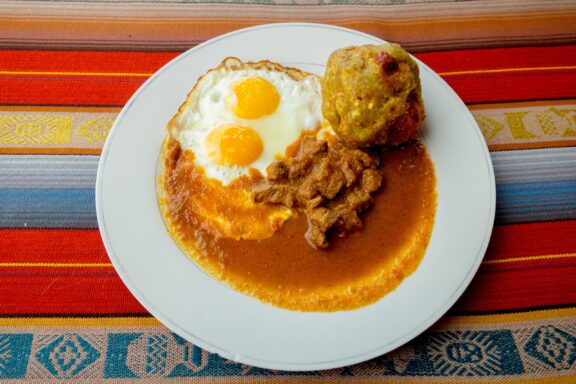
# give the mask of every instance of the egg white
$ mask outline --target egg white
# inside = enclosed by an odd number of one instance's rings
[[[322,125],[323,120],[321,106],[322,102],[320,83],[316,76],[310,75],[299,81],[294,79],[284,72],[258,69],[242,69],[234,70],[221,68],[209,72],[200,80],[195,89],[198,102],[194,105],[186,105],[176,122],[172,135],[179,142],[182,149],[194,151],[196,164],[204,169],[207,177],[220,180],[224,186],[241,175],[246,174],[250,168],[257,169],[262,175],[267,176],[266,167],[279,156],[283,156],[287,147],[298,139],[302,132],[316,130]],[[263,143],[263,152],[257,160],[246,166],[226,166],[213,163],[207,155],[205,148],[205,138],[214,129],[225,124],[234,124],[250,127],[260,135]],[[236,83],[251,77],[261,77],[273,84],[280,96],[280,101],[276,110],[271,114],[258,119],[243,119],[235,116],[226,100],[230,97],[236,97],[232,89]]]

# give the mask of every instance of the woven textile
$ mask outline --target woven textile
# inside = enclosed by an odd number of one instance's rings
[[[572,1],[354,1],[291,0],[169,1],[0,1],[0,382],[34,381],[123,382],[155,383],[170,380],[178,382],[361,382],[476,383],[481,382],[576,383],[576,69],[576,3]],[[359,365],[319,372],[295,373],[265,370],[235,363],[202,350],[170,332],[142,308],[116,275],[101,241],[95,213],[94,190],[99,154],[115,118],[126,101],[149,76],[183,50],[222,33],[242,27],[278,21],[304,21],[328,23],[354,28],[403,45],[443,77],[469,106],[490,148],[497,184],[496,226],[483,264],[467,291],[445,317],[416,339],[396,351]]]

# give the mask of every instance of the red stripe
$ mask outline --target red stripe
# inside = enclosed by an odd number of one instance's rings
[[[0,71],[67,72],[105,72],[128,73],[152,73],[182,52],[111,52],[89,51],[46,51],[24,50],[0,50]]]
[[[565,70],[520,72],[486,73],[444,76],[445,79],[466,103],[563,98],[569,98],[576,95],[576,70]],[[436,52],[420,53],[415,55],[438,73],[485,70],[574,66],[576,54],[576,44],[567,46],[535,47],[482,49]]]
[[[129,292],[112,268],[85,268],[81,267],[63,268],[28,267],[0,267],[0,314],[112,314],[147,313]],[[31,263],[38,262],[61,263],[106,263],[110,262],[102,243],[98,230],[58,230],[32,229],[30,230],[0,230],[0,256],[3,263],[16,262]]]
[[[81,72],[153,72],[182,52],[112,52],[90,51],[46,51],[24,50],[0,50],[0,71],[33,71],[66,72],[74,71]],[[413,54],[437,72],[526,67],[566,66],[575,66],[576,45],[565,45],[561,46],[533,47],[478,49],[417,53]]]
[[[123,106],[142,84],[145,79],[136,78],[127,80],[115,78],[111,79],[92,79],[74,80],[63,78],[53,81],[34,79],[4,79],[0,78],[0,104],[17,105],[84,105],[107,106]]]
[[[15,75],[0,75],[0,104],[95,105],[123,105],[146,78],[65,78],[56,76],[58,80],[50,80],[48,75],[44,77]],[[477,74],[446,76],[448,82],[467,103],[576,97],[576,70],[551,70],[507,73]],[[1,71],[56,71],[153,73],[179,52],[158,53],[111,52],[17,51],[0,51]],[[576,46],[558,46],[454,51],[421,53],[416,55],[438,72],[466,71],[484,69],[547,67],[574,65],[572,58],[576,55]]]
[[[483,265],[466,292],[453,309],[470,312],[509,311],[524,308],[554,306],[576,303],[576,285],[573,280],[576,273],[576,257],[517,261]],[[485,260],[496,260],[544,255],[566,254],[576,252],[576,221],[549,222],[495,226]]]
[[[1,267],[0,272],[0,314],[44,313],[48,314],[63,313],[145,313],[130,294],[112,268],[89,268]],[[461,310],[474,311],[512,310],[519,308],[568,304],[576,302],[576,286],[573,282],[573,277],[576,273],[576,260],[569,258],[534,260],[484,265],[456,308]],[[97,230],[0,230],[0,256],[3,262],[101,263],[109,262]],[[496,226],[485,260],[523,257],[574,252],[576,248],[576,221],[555,222]]]
[[[454,307],[455,311],[478,312],[501,311],[512,311],[517,309],[563,305],[576,303],[576,284],[574,284],[574,276],[576,276],[576,266],[568,264],[558,264],[557,261],[546,260],[527,264],[512,266],[496,269],[482,267],[465,293]]]
[[[92,78],[79,79],[61,78],[54,80],[45,80],[34,78],[26,79],[21,77],[15,78],[0,78],[0,104],[13,105],[75,105],[120,106],[124,105],[146,79],[142,78],[121,79],[117,78],[96,79]],[[537,72],[505,76],[501,74],[485,75],[480,74],[455,77],[451,76],[444,78],[465,103],[481,103],[507,101],[571,98],[576,97],[576,70],[562,72],[548,73]]]
[[[147,313],[130,293],[118,277],[114,275],[99,277],[60,276],[52,277],[11,277],[1,276],[0,281],[0,314],[18,315],[23,314],[118,314]]]
[[[479,49],[437,52],[417,53],[414,55],[424,62],[437,72],[465,71],[476,70],[485,70],[507,68],[541,67],[556,66],[572,66],[576,65],[575,59],[576,55],[576,45],[568,45],[564,46],[532,47],[506,48]]]
[[[467,78],[449,77],[444,78],[447,82],[462,99],[466,103],[479,103],[550,99],[576,97],[576,70],[573,70],[569,73],[528,73],[520,75],[510,76],[502,76],[502,74],[486,75],[470,75]]]
[[[109,259],[102,243],[99,231],[95,230],[25,229],[1,229],[0,234],[0,262],[23,262],[27,263],[40,262],[63,263],[108,263]]]
[[[571,221],[565,221],[519,224],[495,226],[485,258],[486,260],[556,254],[576,252],[576,220]]]
[[[56,75],[15,75],[0,75],[0,104],[31,105],[97,105],[101,106],[112,105],[124,105],[146,79],[145,77],[75,77]],[[6,51],[0,51],[0,71],[65,72],[84,72],[141,73],[153,73],[181,52],[153,52],[149,53],[135,52],[54,51]]]
[[[98,230],[46,229],[0,229],[0,255],[3,262],[39,262],[100,263],[109,261]],[[486,255],[485,260],[567,253],[576,252],[576,220],[566,221],[502,225],[495,226]]]

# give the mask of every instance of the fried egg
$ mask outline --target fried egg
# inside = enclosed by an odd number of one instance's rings
[[[221,181],[224,186],[241,175],[247,175],[249,169],[255,169],[266,177],[266,167],[277,158],[283,156],[287,146],[296,141],[302,132],[317,130],[322,124],[320,81],[316,76],[268,62],[244,63],[234,58],[228,58],[218,67],[210,71],[199,80],[177,117],[173,120],[171,134],[180,144],[182,149],[194,151],[197,165],[204,169],[208,177]]]
[[[296,213],[290,208],[254,202],[249,187],[267,175],[266,168],[275,160],[284,156],[287,148],[303,134],[323,130],[320,83],[317,76],[270,62],[244,63],[235,58],[229,58],[200,78],[177,113],[168,124],[168,137],[164,159],[165,168],[163,213],[169,226],[171,216],[181,215],[199,217],[219,236],[237,239],[261,239],[269,237],[289,218]],[[170,180],[175,180],[175,175],[187,185],[170,185]],[[178,228],[170,228],[172,232],[177,232]]]

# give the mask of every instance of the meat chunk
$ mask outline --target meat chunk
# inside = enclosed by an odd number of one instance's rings
[[[266,179],[252,188],[253,201],[283,205],[300,209],[307,215],[309,227],[305,235],[310,245],[316,248],[325,248],[329,246],[329,232],[333,231],[337,236],[344,237],[354,231],[362,229],[362,221],[358,215],[372,204],[371,194],[379,189],[383,180],[383,174],[379,167],[379,159],[377,155],[368,151],[348,148],[338,141],[331,142],[329,146],[326,141],[307,135],[297,143],[292,156],[276,161],[268,166]]]
[[[362,172],[362,179],[361,181],[363,190],[369,193],[373,192],[379,189],[383,181],[383,176],[381,172],[377,170],[371,169],[367,169]]]

